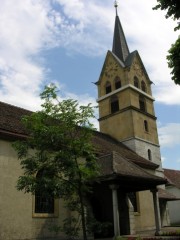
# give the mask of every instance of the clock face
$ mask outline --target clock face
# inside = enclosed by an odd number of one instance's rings
[[[107,77],[111,77],[118,69],[118,64],[112,61],[109,61],[106,66],[105,69],[105,74]]]
[[[138,62],[134,62],[133,67],[133,68],[138,76],[142,77],[143,73],[143,72],[142,68]]]

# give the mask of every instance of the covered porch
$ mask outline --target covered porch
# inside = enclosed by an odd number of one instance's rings
[[[151,196],[153,203],[154,213],[154,217],[156,233],[160,232],[161,226],[161,221],[159,208],[158,193],[157,186],[166,183],[166,180],[157,176],[150,174],[140,167],[126,159],[123,158],[118,152],[113,152],[105,156],[99,158],[99,163],[101,171],[101,176],[94,182],[93,189],[93,194],[89,201],[91,205],[93,214],[97,221],[100,222],[109,223],[106,233],[95,233],[94,236],[95,239],[100,238],[111,238],[123,235],[132,235],[136,234],[135,222],[134,217],[134,208],[133,204],[132,193],[149,190],[151,191]]]

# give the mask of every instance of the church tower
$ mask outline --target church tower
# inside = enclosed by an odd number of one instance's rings
[[[98,87],[98,97],[97,101],[99,106],[99,123],[101,132],[108,134],[124,144],[141,156],[159,165],[159,174],[161,177],[161,163],[160,150],[157,131],[156,118],[154,110],[154,99],[152,95],[151,86],[152,82],[149,77],[138,52],[138,51],[130,52],[117,11],[117,4],[115,1],[115,6],[116,12],[114,32],[112,51],[108,51],[104,63],[98,82],[96,83]]]

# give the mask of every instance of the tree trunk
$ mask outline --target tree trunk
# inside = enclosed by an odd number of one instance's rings
[[[83,198],[82,194],[81,185],[80,183],[79,194],[80,199],[81,213],[82,223],[83,237],[84,240],[87,240],[86,224],[86,220],[84,208]]]

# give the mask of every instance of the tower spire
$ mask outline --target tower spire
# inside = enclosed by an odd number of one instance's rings
[[[118,4],[119,3],[115,0],[114,5],[116,12],[116,17],[118,14],[117,10]]]
[[[125,61],[129,54],[129,51],[125,36],[123,30],[118,14],[117,10],[118,4],[116,0],[114,3],[114,6],[116,10],[116,14],[115,23],[114,31],[113,44],[112,51],[122,62],[126,62]]]

